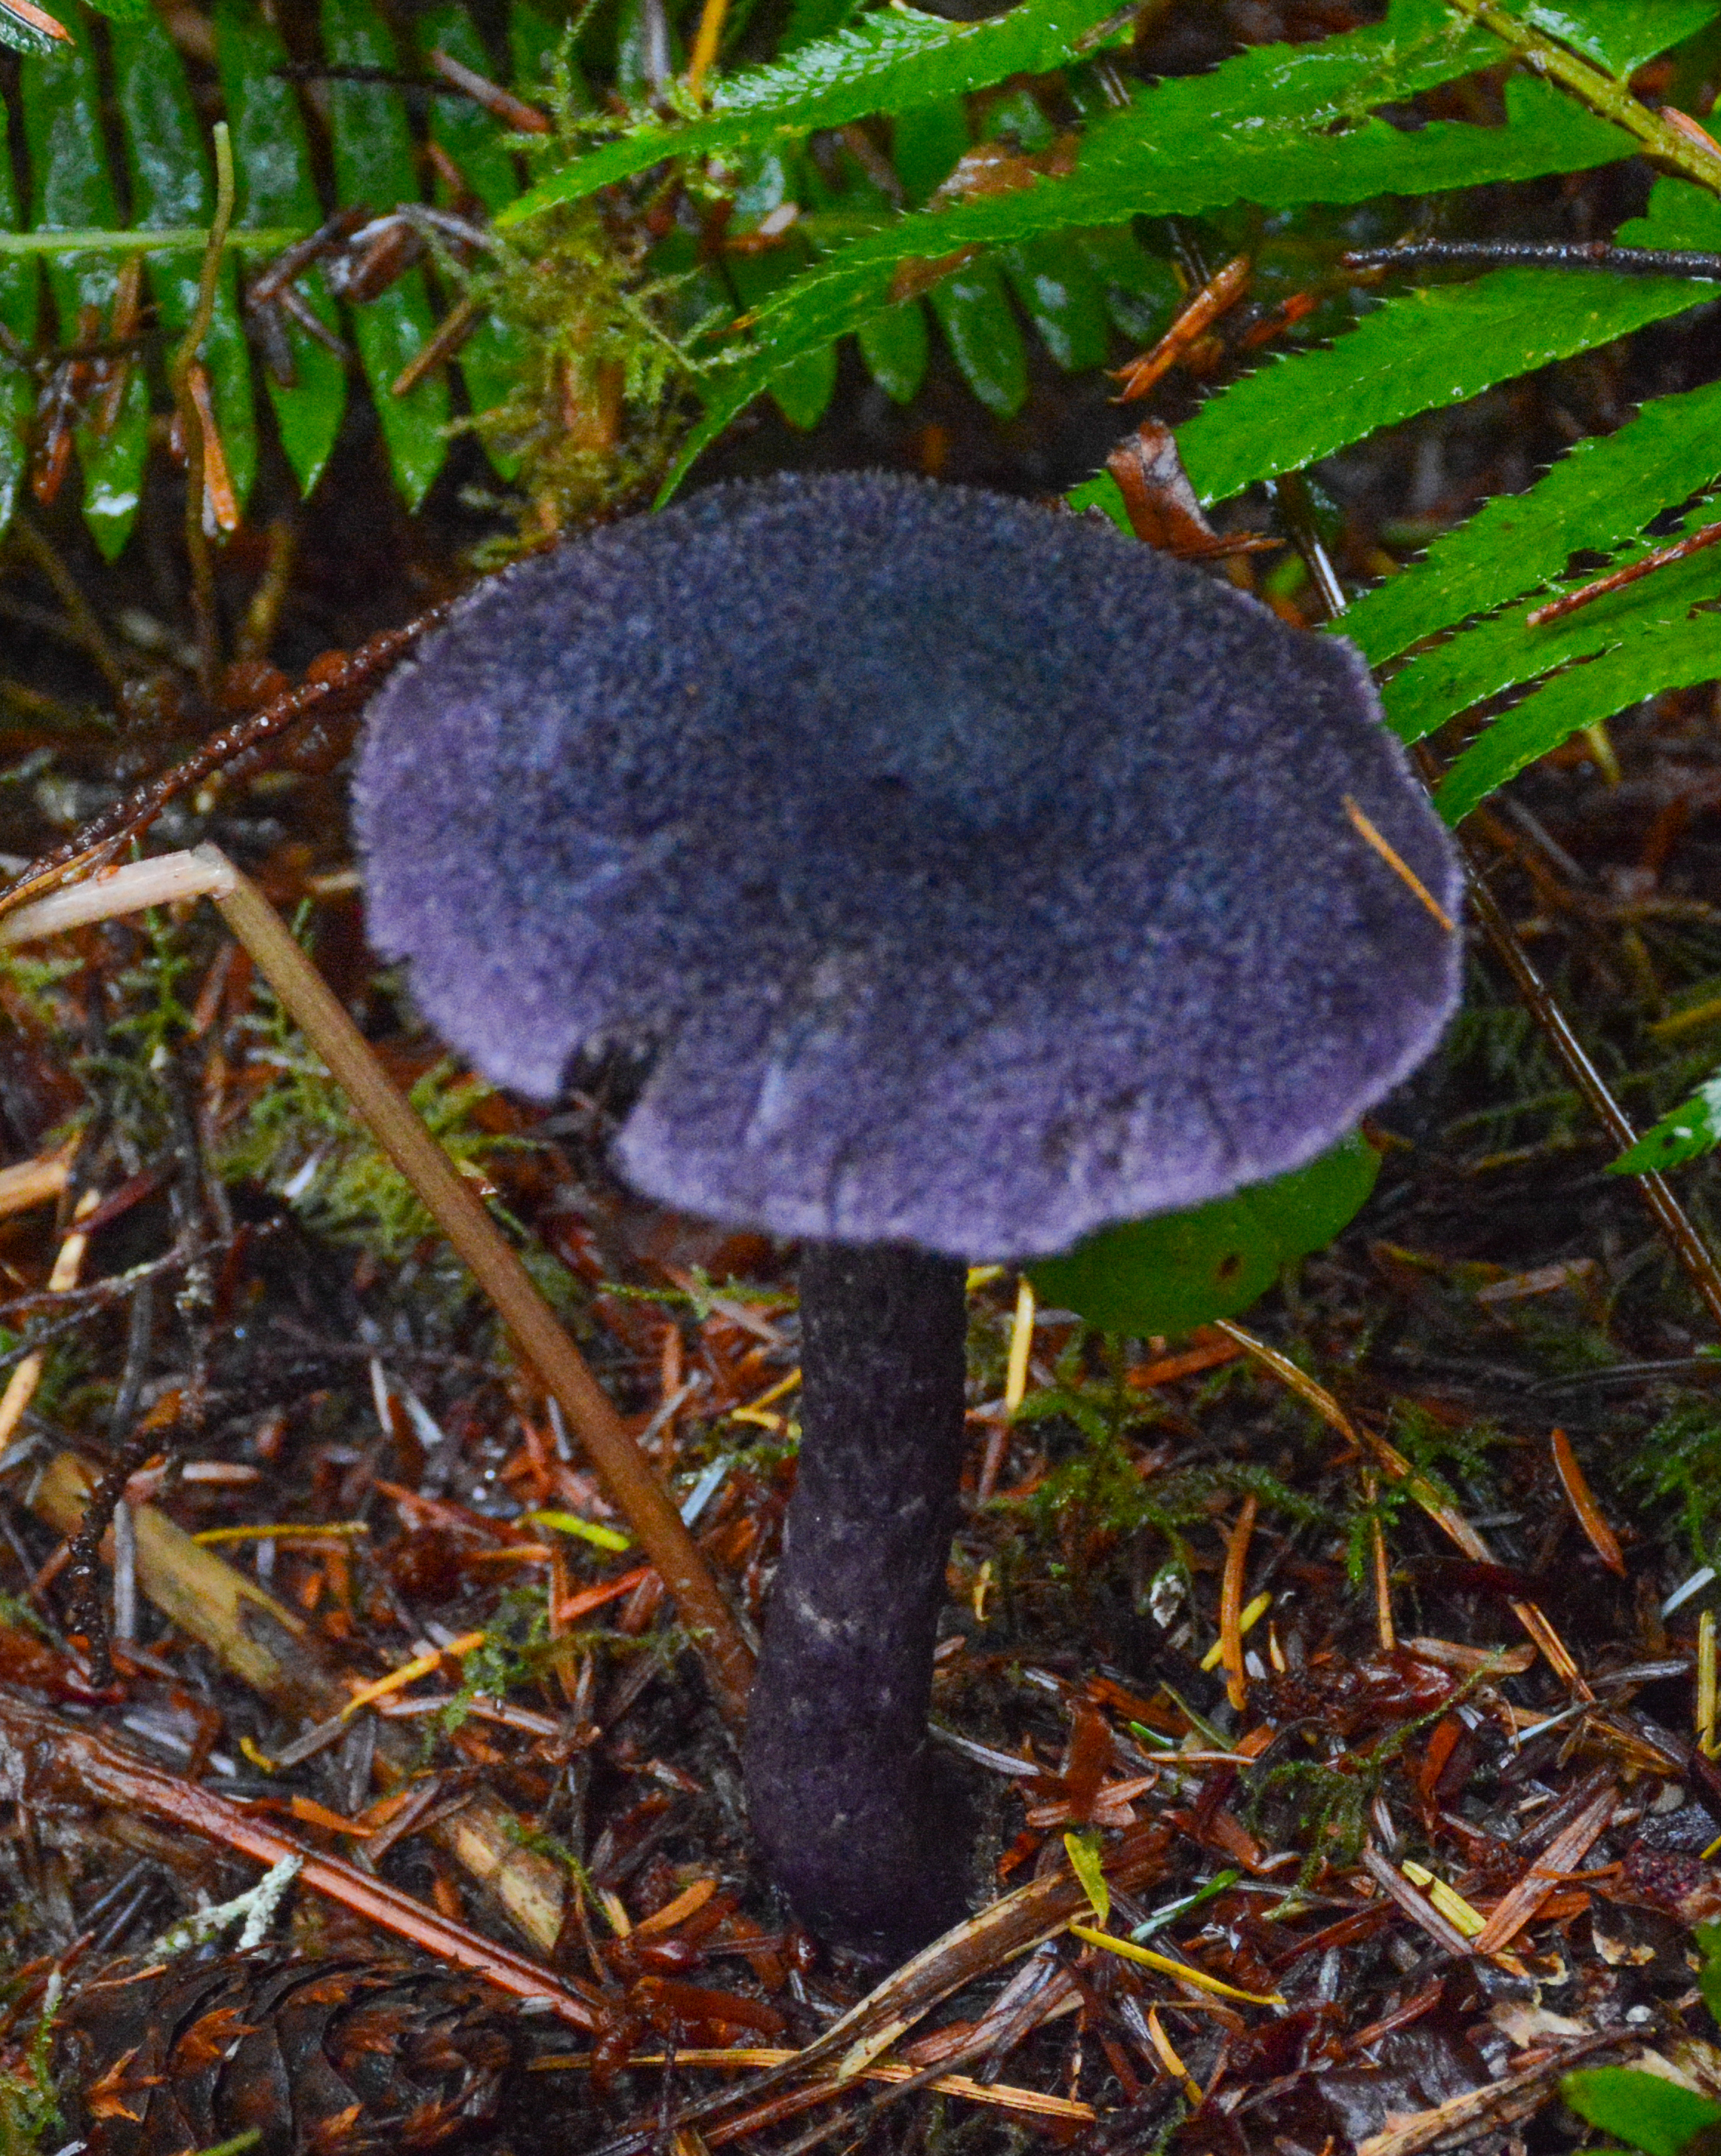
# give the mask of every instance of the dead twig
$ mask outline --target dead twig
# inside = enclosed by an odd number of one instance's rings
[[[545,2009],[572,2025],[588,2031],[598,2025],[595,2005],[575,1986],[534,1961],[424,1907],[411,1897],[347,1863],[314,1852],[239,1804],[166,1772],[94,1732],[0,1690],[0,1730],[19,1786],[8,1794],[28,1804],[51,1797],[145,1815],[198,1835],[269,1867],[290,1856],[301,1860],[300,1885],[321,1893],[447,1965],[466,1971],[517,1998],[546,2001]]]
[[[379,633],[352,653],[327,653],[314,664],[303,683],[211,737],[188,757],[149,780],[83,825],[70,839],[36,861],[0,896],[0,919],[38,900],[78,871],[99,869],[130,841],[141,835],[169,804],[238,757],[260,747],[311,713],[336,706],[362,694],[444,617],[446,605],[429,608],[399,628]]]

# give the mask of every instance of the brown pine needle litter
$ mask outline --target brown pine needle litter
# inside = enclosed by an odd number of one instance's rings
[[[0,1747],[19,1784],[6,1861],[15,1943],[0,2076],[18,2074],[52,1974],[71,1997],[183,1995],[239,1962],[244,1996],[392,1963],[474,1993],[532,2134],[573,2156],[923,2156],[945,2141],[984,2156],[1034,2143],[1190,2156],[1422,2156],[1518,2137],[1550,2156],[1578,2145],[1559,2086],[1574,2066],[1653,2063],[1703,2080],[1716,2031],[1694,1981],[1695,1926],[1721,1917],[1717,1406],[1713,1164],[1615,1180],[1603,1167],[1710,1068],[1721,961],[1712,696],[1674,689],[1527,772],[1466,824],[1477,887],[1471,1001],[1445,1050],[1368,1127],[1380,1179],[1357,1222],[1233,1317],[1138,1337],[1092,1328],[1002,1261],[970,1266],[964,1476],[932,1659],[931,1742],[978,1826],[964,1918],[894,1970],[830,1953],[769,1890],[734,1792],[748,1657],[770,1606],[803,1413],[801,1331],[787,1250],[643,1204],[610,1175],[607,1141],[640,1074],[582,1065],[552,1111],[474,1086],[370,954],[340,781],[362,702],[419,633],[359,547],[331,557],[326,530],[362,489],[346,459],[296,516],[250,524],[213,360],[182,376],[213,606],[201,619],[80,550],[70,433],[62,504],[17,526],[0,596],[33,609],[0,670],[17,782],[0,792],[14,881],[0,926],[0,1394],[13,1402],[0,1474]],[[1172,537],[1303,619],[1409,549],[1364,521],[1323,542],[1287,474],[1249,534],[1223,506]],[[1193,244],[1153,413],[1328,295],[1307,263],[1204,264]],[[295,1860],[301,1868],[256,1948],[157,1964],[157,1942]],[[142,2018],[90,2068],[89,2087],[137,2108],[157,2058],[188,2034],[186,2087],[217,2031]],[[553,126],[475,68],[425,55],[449,112]],[[1426,896],[1349,811],[1337,837],[1385,906],[1428,927]],[[463,583],[431,505],[390,535],[428,603]],[[943,403],[911,415],[915,459],[973,477],[974,448]],[[412,393],[429,390],[480,311],[446,294]],[[105,300],[93,333],[148,334],[151,268]],[[1656,589],[1595,575],[1554,595],[1607,613]],[[1127,494],[1176,438],[1155,418],[1123,459]],[[412,2010],[388,2067],[458,2026]],[[713,476],[768,451],[774,421],[714,453]],[[1587,432],[1580,368],[1550,371]],[[698,242],[708,269],[731,257],[720,217]],[[130,358],[95,386],[99,403],[142,377]],[[721,54],[742,11],[701,16]],[[860,126],[831,155],[882,155]],[[140,2156],[191,2146],[140,2128]]]

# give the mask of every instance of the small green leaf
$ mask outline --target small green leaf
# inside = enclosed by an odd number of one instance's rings
[[[545,1527],[583,1539],[609,1552],[623,1552],[633,1548],[633,1539],[628,1533],[560,1510],[536,1510],[522,1516],[525,1524]]]
[[[1536,588],[1564,570],[1579,535],[1585,551],[1606,551],[1640,534],[1652,519],[1721,475],[1721,382],[1649,403],[1614,434],[1581,441],[1523,495],[1495,496],[1456,529],[1437,538],[1417,562],[1372,590],[1351,608],[1341,627],[1376,665],[1430,635]]]
[[[818,130],[834,128],[873,113],[892,114],[989,85],[1015,73],[1047,73],[1112,11],[1112,0],[1021,0],[1004,14],[978,23],[950,22],[906,8],[884,8],[829,38],[802,47],[777,63],[717,80],[709,114],[675,125],[650,121],[543,182],[497,220],[501,226],[520,223],[558,202],[577,200],[673,156],[708,157],[743,149],[755,150]]]
[[[1378,1174],[1379,1158],[1364,1139],[1354,1133],[1304,1168],[1200,1207],[1110,1227],[1084,1240],[1066,1255],[1035,1260],[1026,1270],[1043,1301],[1074,1310],[1106,1330],[1135,1335],[1177,1334],[1246,1308],[1271,1285],[1285,1265],[1331,1241],[1365,1203]]]
[[[1713,1151],[1721,1142],[1721,1071],[1694,1095],[1662,1118],[1606,1169],[1608,1173],[1621,1175],[1665,1172]],[[1713,2013],[1721,2019],[1721,1964],[1711,1958],[1703,1971],[1703,1994]]]
[[[315,230],[322,219],[309,141],[294,85],[280,72],[289,62],[285,46],[251,0],[216,0],[214,16],[218,69],[232,135],[239,197],[235,222],[239,228]],[[280,326],[294,378],[285,384],[265,369],[265,382],[283,449],[302,493],[309,495],[321,477],[340,430],[347,398],[347,370],[342,358],[290,321]],[[332,334],[338,331],[339,316],[320,269],[312,269],[295,288],[316,319]]]
[[[1721,13],[1721,0],[1533,0],[1522,10],[1526,19],[1621,78],[1626,77],[1649,59],[1684,41]]]
[[[969,146],[969,130],[965,100],[958,95],[936,102],[918,105],[896,117],[891,132],[891,162],[902,184],[906,201],[912,208],[921,208],[948,176]]]
[[[770,392],[786,420],[799,430],[809,431],[823,416],[835,390],[837,357],[834,342],[808,352],[773,380]],[[805,243],[794,237],[784,245],[758,254],[734,253],[726,257],[726,266],[742,308],[753,308],[793,279],[807,258]]]
[[[1066,1831],[1062,1840],[1071,1868],[1087,1896],[1098,1928],[1103,1929],[1108,1922],[1111,1908],[1110,1888],[1102,1871],[1102,1845],[1097,1830]]]
[[[874,381],[900,406],[911,403],[922,386],[928,362],[930,340],[926,313],[920,301],[912,299],[871,318],[859,331],[858,341],[863,359]]]
[[[73,43],[44,58],[25,54],[20,64],[25,139],[33,181],[35,229],[116,228],[120,223],[116,191],[108,165],[102,124],[100,85],[87,19],[62,2],[55,14],[72,33]],[[131,365],[118,418],[105,434],[89,419],[77,429],[76,442],[84,480],[83,516],[100,552],[110,561],[121,552],[137,513],[148,447],[148,389],[141,365]],[[48,275],[61,336],[70,342],[79,336],[80,317],[95,321],[99,336],[110,331],[119,277],[112,258],[80,254],[53,258]]]
[[[1171,264],[1146,252],[1125,225],[1076,231],[1068,235],[1100,288],[1111,319],[1120,331],[1138,346],[1148,346],[1162,335],[1182,303],[1184,295]]]
[[[1105,307],[1098,289],[1071,234],[1043,235],[1003,253],[1000,259],[1015,297],[1059,366],[1069,372],[1103,366],[1108,355],[1109,336]]]
[[[1566,2076],[1559,2086],[1564,2102],[1590,2124],[1618,2133],[1651,2156],[1680,2156],[1687,2143],[1704,2128],[1721,2123],[1721,2106],[1658,2074],[1627,2068],[1607,2067],[1580,2071]]]
[[[861,0],[791,0],[788,26],[778,49],[778,59],[832,36],[846,27],[857,12]]]
[[[1025,401],[1028,387],[1026,352],[1022,334],[1011,308],[1000,265],[995,259],[984,256],[943,280],[931,292],[928,300],[960,372],[979,400],[999,418],[1012,418]]]
[[[0,342],[0,536],[5,533],[17,507],[28,471],[28,431],[35,402],[35,385],[27,367],[13,359]],[[40,278],[39,264],[28,259],[0,258],[0,321],[25,350],[34,342],[39,308]],[[22,207],[16,192],[10,158],[0,157],[0,230],[17,230],[22,225]],[[8,116],[5,100],[0,98],[0,139],[6,134]]]
[[[1227,499],[1252,482],[1296,470],[1418,413],[1466,401],[1492,386],[1714,299],[1716,285],[1691,280],[1505,268],[1464,283],[1419,289],[1389,300],[1332,346],[1271,362],[1209,401],[1179,433],[1184,465],[1204,505]]]
[[[447,380],[439,369],[421,378],[405,397],[394,395],[393,384],[430,339],[434,327],[424,271],[415,267],[373,299],[350,310],[362,368],[376,407],[396,485],[409,508],[418,508],[446,458],[450,403]],[[364,203],[379,215],[419,198],[413,144],[403,101],[397,90],[373,81],[336,80],[328,85],[331,141],[338,197],[342,205]],[[370,0],[320,0],[325,55],[335,67],[400,71],[393,37]]]
[[[213,212],[214,191],[208,155],[183,63],[159,19],[116,22],[110,33],[113,74],[126,139],[135,224],[157,228],[206,225]],[[201,346],[221,443],[236,500],[244,507],[256,475],[258,445],[249,351],[239,314],[235,260],[230,254],[223,264],[212,320]],[[146,273],[162,328],[175,344],[188,328],[197,307],[202,263],[195,254],[158,254],[148,258]]]

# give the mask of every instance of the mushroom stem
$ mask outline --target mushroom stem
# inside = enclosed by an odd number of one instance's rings
[[[903,1956],[961,1917],[966,1844],[957,1799],[927,1741],[932,1662],[963,1450],[965,1273],[960,1262],[905,1247],[809,1245],[799,1264],[803,1375],[799,1466],[749,1707],[745,1765],[753,1825],[772,1872],[804,1922],[821,1937],[868,1953]]]

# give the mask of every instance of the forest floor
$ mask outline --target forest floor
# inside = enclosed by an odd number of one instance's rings
[[[974,1798],[973,1922],[895,1978],[822,1951],[774,1897],[749,1847],[734,1746],[670,1605],[530,1371],[208,907],[80,928],[0,968],[0,1144],[36,1181],[0,1172],[0,1345],[18,1399],[0,1409],[0,1748],[7,2145],[167,2156],[292,2125],[326,2156],[467,2126],[513,2150],[1007,2151],[1040,2146],[1319,2156],[1581,2146],[1559,2084],[1572,2066],[1642,2061],[1721,2097],[1721,2059],[1693,1925],[1721,1912],[1713,1563],[1721,1533],[1721,1371],[1713,1313],[1498,952],[1474,927],[1467,1001],[1441,1052],[1374,1116],[1382,1176],[1360,1219],[1239,1322],[1182,1340],[1104,1340],[1054,1309],[1036,1312],[1023,1409],[1003,1408],[1017,1285],[982,1274],[971,1292],[971,1450],[938,1657],[933,1720]],[[604,1101],[578,1096],[547,1115],[462,1086],[366,947],[342,783],[358,707],[349,697],[162,810],[152,851],[214,839],[261,884],[384,1059],[489,1193],[636,1437],[669,1480],[727,1596],[758,1625],[792,1481],[796,1336],[792,1253],[664,1214],[619,1188],[604,1164]],[[131,552],[103,567],[65,504],[11,542],[0,584],[0,846],[18,869],[307,669],[463,589],[487,521],[470,443],[417,519],[397,507],[360,407],[316,498],[257,515],[221,565],[229,665],[214,707],[197,690],[176,485],[157,481]],[[1680,1097],[1721,1036],[1721,702],[1706,688],[1664,696],[1534,768],[1472,823],[1477,860],[1514,937],[1639,1129]],[[1713,375],[1713,310],[1369,443],[1328,469],[1338,567],[1360,584],[1639,399]],[[905,413],[855,375],[814,435],[756,418],[708,459],[707,474],[879,464],[1043,495],[1081,479],[1127,426],[1098,380],[1045,375],[1004,429],[940,370]],[[295,1846],[312,1867],[250,1957],[152,1951],[177,1919],[253,1886],[260,1859]],[[98,1580],[114,1614],[114,1677],[102,1683],[68,1547],[88,1476],[117,1460],[131,1479]],[[1528,237],[1627,213],[1606,174],[1572,190],[1500,189],[1490,219]],[[57,1972],[62,2123],[48,2122],[29,2035]],[[1103,1857],[1114,1936],[1138,1930],[1159,1962],[1133,1961],[1074,1936]],[[1698,1237],[1719,1250],[1713,1164],[1677,1183]],[[438,1964],[529,1994],[540,1969],[548,2008],[497,2008]],[[1282,613],[1316,615],[1291,557],[1266,587]],[[353,1712],[352,1686],[416,1669]],[[369,1965],[417,1957],[393,1989]]]

